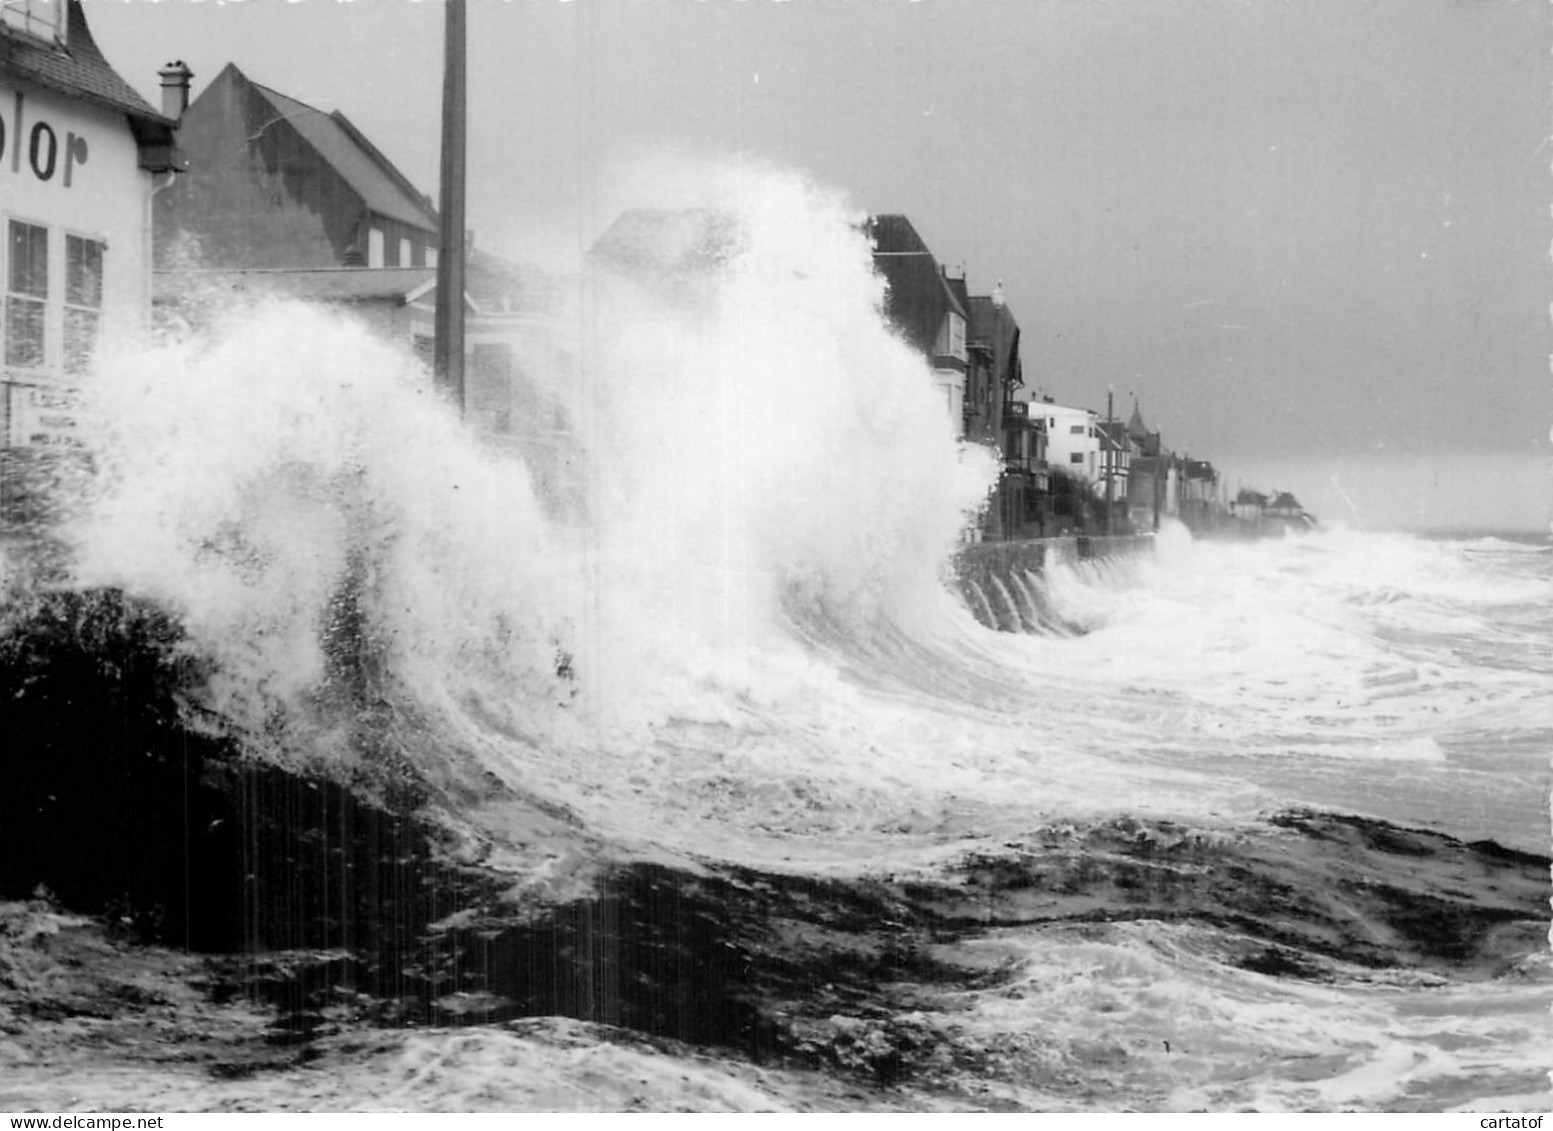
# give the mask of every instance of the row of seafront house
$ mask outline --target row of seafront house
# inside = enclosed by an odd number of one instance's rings
[[[1135,402],[1126,422],[1093,409],[1057,403],[1053,396],[1036,394],[1026,382],[1021,355],[1021,327],[996,286],[989,295],[971,295],[965,275],[954,276],[935,258],[906,216],[886,215],[870,220],[876,268],[887,282],[886,314],[908,341],[930,359],[951,420],[964,440],[996,449],[1003,471],[978,534],[988,540],[1014,540],[1070,534],[1118,534],[1156,530],[1162,518],[1175,517],[1197,531],[1238,525],[1213,464],[1168,452],[1158,431],[1149,431]]]
[[[230,64],[191,102],[191,73],[179,62],[162,69],[162,107],[154,110],[114,71],[95,46],[80,0],[7,0],[0,10],[0,178],[8,181],[3,199],[5,297],[0,425],[0,510],[11,522],[35,509],[37,470],[77,444],[74,389],[98,345],[143,329],[154,306],[160,321],[197,325],[221,306],[269,294],[345,308],[380,333],[431,359],[440,222],[432,204],[341,111],[326,112],[254,82]],[[1020,356],[1021,328],[999,292],[977,296],[939,264],[905,216],[879,216],[870,221],[876,267],[887,282],[887,314],[899,333],[928,359],[956,430],[964,440],[996,448],[1004,471],[974,539],[1003,540],[1154,529],[1169,515],[1198,530],[1261,525],[1267,501],[1244,491],[1233,506],[1213,465],[1168,452],[1134,406],[1127,422],[1030,394]],[[532,375],[575,367],[561,331],[562,289],[546,273],[473,250],[467,262],[465,412],[473,430],[521,449],[540,481],[558,477],[570,423],[565,408],[542,392]]]

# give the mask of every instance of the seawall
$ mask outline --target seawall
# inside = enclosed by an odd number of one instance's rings
[[[1154,534],[1088,535],[979,543],[964,547],[955,558],[956,583],[966,603],[982,624],[1000,631],[1018,632],[1041,631],[1055,626],[1039,592],[1033,591],[1026,578],[1040,575],[1053,563],[1071,563],[1154,552]]]

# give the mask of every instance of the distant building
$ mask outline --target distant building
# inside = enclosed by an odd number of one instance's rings
[[[1230,507],[1233,517],[1253,530],[1260,530],[1261,522],[1269,502],[1268,495],[1249,489],[1240,489]]]
[[[1017,398],[1024,385],[1018,322],[1005,303],[1000,285],[992,295],[967,297],[970,320],[965,408],[965,439],[997,448],[1002,464],[1000,479],[983,522],[984,537],[992,539],[1038,536],[1047,481],[1045,431],[1039,420],[1030,418],[1027,404]]]
[[[1101,445],[1097,414],[1092,410],[1055,404],[1051,397],[1030,402],[1029,413],[1044,423],[1047,439],[1047,458],[1053,473],[1071,476],[1092,488],[1102,483]]]
[[[868,233],[873,245],[874,266],[887,283],[885,314],[908,343],[930,360],[936,382],[957,435],[965,436],[967,372],[969,368],[967,333],[969,317],[963,278],[951,280],[905,215],[874,215],[868,222]]]
[[[1125,495],[1129,522],[1135,531],[1157,530],[1161,517],[1174,514],[1175,507],[1170,454],[1164,449],[1160,432],[1148,430],[1137,401],[1127,423],[1126,432],[1134,450],[1130,463]]]
[[[1275,494],[1264,510],[1264,526],[1271,530],[1306,530],[1315,528],[1317,524],[1316,519],[1307,512],[1292,493],[1281,491]]]
[[[1115,502],[1125,501],[1128,496],[1128,485],[1131,466],[1137,449],[1124,423],[1118,420],[1097,422],[1096,429],[1101,448],[1099,477],[1097,484],[1101,496]]]
[[[1230,507],[1224,502],[1220,474],[1209,461],[1195,460],[1188,457],[1177,457],[1175,463],[1180,476],[1178,515],[1183,524],[1195,531],[1211,531],[1219,528],[1230,515]]]
[[[5,0],[0,10],[0,219],[5,227],[0,266],[5,286],[0,338],[0,509],[9,520],[25,519],[36,498],[31,484],[47,463],[46,452],[76,448],[76,393],[100,344],[144,327],[150,311],[151,228],[148,219],[154,183],[164,184],[175,168],[174,122],[152,108],[115,71],[96,47],[80,0]]]

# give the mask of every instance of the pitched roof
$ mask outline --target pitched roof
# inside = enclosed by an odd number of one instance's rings
[[[983,345],[992,350],[995,358],[1002,359],[1003,369],[997,376],[1011,386],[1023,385],[1022,364],[1019,354],[1020,328],[1018,322],[1000,299],[994,296],[970,296],[969,301],[969,336],[973,344]]]
[[[371,212],[421,228],[436,231],[439,226],[438,214],[405,176],[338,110],[327,114],[305,103],[247,79],[232,63],[227,65],[267,101],[361,197]]]
[[[624,211],[588,250],[589,263],[631,276],[678,276],[700,272],[726,263],[743,249],[745,237],[737,218],[731,212],[702,208],[669,209],[641,208]]]
[[[0,77],[20,80],[127,115],[140,144],[168,144],[175,123],[154,110],[106,61],[92,36],[80,0],[69,0],[66,38],[63,44],[44,42],[0,26]]]
[[[882,214],[869,217],[868,233],[874,242],[876,253],[928,253],[927,246],[906,216],[899,214]]]
[[[934,355],[939,328],[946,313],[954,312],[969,321],[969,315],[938,263],[907,218],[896,213],[870,217],[868,232],[874,243],[874,266],[887,282],[885,313],[913,347],[929,357]]]
[[[1129,448],[1129,436],[1125,425],[1120,421],[1097,421],[1095,426],[1097,435],[1103,442],[1103,446],[1108,445],[1116,450],[1125,451]]]
[[[1135,399],[1132,413],[1127,425],[1127,432],[1136,437],[1145,438],[1150,434],[1142,418],[1139,402]]]

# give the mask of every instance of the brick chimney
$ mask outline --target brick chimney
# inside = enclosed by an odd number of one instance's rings
[[[161,90],[161,108],[163,116],[177,121],[181,118],[189,103],[190,82],[194,74],[183,61],[179,60],[168,64],[159,71]]]

